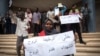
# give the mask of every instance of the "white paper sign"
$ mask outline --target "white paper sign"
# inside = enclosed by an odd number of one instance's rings
[[[68,15],[64,16],[60,16],[60,20],[61,24],[68,24],[77,23],[81,22],[79,20],[79,16],[77,15]]]
[[[55,16],[59,15],[60,11],[59,12],[59,8],[57,8],[53,11],[55,11]]]
[[[76,51],[75,47],[74,36],[73,31],[70,31],[68,32],[57,34],[47,36],[37,37],[32,38],[28,39],[26,39],[24,40],[25,52],[25,56],[61,56],[65,55],[74,54]]]

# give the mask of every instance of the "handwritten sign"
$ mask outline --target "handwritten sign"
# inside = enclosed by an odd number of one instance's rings
[[[59,8],[55,8],[54,12],[55,10],[55,16],[59,15],[60,11],[59,12]]]
[[[61,25],[62,24],[68,24],[77,23],[81,22],[79,20],[79,16],[77,15],[68,15],[64,16],[60,16]]]
[[[45,36],[37,37],[26,39],[24,40],[25,52],[25,56],[61,56],[65,55],[74,54],[76,51],[75,47],[74,36],[73,31],[68,31],[70,32],[66,32],[58,34],[51,35]]]

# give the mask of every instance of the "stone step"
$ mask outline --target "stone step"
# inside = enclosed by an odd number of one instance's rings
[[[90,37],[86,38],[83,37],[83,39],[90,40],[99,40],[100,38],[100,37],[96,37],[90,38],[92,37],[88,38]],[[78,40],[78,37],[77,38]]]
[[[11,35],[12,36],[16,36],[16,34],[0,34],[0,36],[4,36],[2,35],[6,36]],[[29,35],[33,35],[31,32]]]
[[[14,42],[0,42],[0,45],[5,45],[7,46],[12,45],[16,45],[16,44],[15,40]]]
[[[11,41],[6,40],[8,41],[2,41],[4,40],[0,41],[0,45],[15,45],[16,44],[16,40],[15,39],[13,40],[9,40]],[[98,40],[85,40],[87,44],[88,46],[88,44],[93,45],[91,44],[96,44],[100,43],[100,39]],[[78,40],[77,40],[76,44],[80,45],[78,44],[80,44]],[[1,40],[1,39],[0,38],[0,40]]]
[[[16,42],[17,39],[0,39],[0,42]]]
[[[17,36],[1,36],[0,39],[17,39]],[[100,36],[93,36],[89,35],[91,36],[81,36],[86,39],[87,38],[100,38]],[[32,36],[29,36],[29,38],[32,38]],[[77,38],[78,38],[78,37],[77,36]]]
[[[0,39],[0,42],[16,42],[17,39]],[[100,41],[100,38],[83,38],[84,41],[88,42],[89,41],[93,41],[91,40],[96,41],[94,40]],[[77,39],[78,39],[78,38],[77,37]]]
[[[8,35],[13,36],[17,36],[14,34],[0,34],[0,37],[5,36],[10,36]]]
[[[3,35],[1,36],[0,34],[0,39],[17,39],[17,36],[13,35],[15,36],[8,35],[8,36]],[[32,37],[30,34],[29,38]]]
[[[86,45],[78,43],[76,43],[76,47],[100,47],[100,42],[89,42],[91,43],[87,43]]]
[[[82,35],[100,35],[100,32],[93,32],[91,33],[82,33]]]
[[[17,37],[15,36],[12,37],[8,36],[9,37],[4,36],[2,37],[0,37],[0,39],[17,39]]]
[[[14,46],[11,45],[7,46],[9,45],[6,46],[4,45],[0,45],[0,49],[16,49],[16,48],[15,44]]]
[[[96,42],[98,41],[94,42],[87,42],[87,44],[86,45],[78,43],[76,43],[76,46],[83,47],[92,47],[90,46],[95,47],[99,47],[100,46],[100,42]],[[16,42],[0,42],[0,46],[16,46]]]
[[[7,36],[12,37],[17,37],[17,35],[13,34],[2,34],[1,36],[0,34],[0,38],[3,37],[9,37]],[[33,36],[33,34],[29,34],[28,36]]]
[[[81,36],[84,38],[100,38],[100,36],[93,36],[89,35],[91,36]]]
[[[87,48],[99,48],[100,51],[100,44],[88,44],[88,45],[84,45],[84,44],[76,44],[76,48],[86,48],[87,49]],[[0,49],[14,49],[15,50],[16,49],[16,45],[0,45]],[[84,50],[84,51],[86,51]],[[81,50],[81,49],[80,50]],[[83,50],[83,49],[82,50]],[[92,50],[92,49],[91,49]],[[93,51],[94,51],[94,50]]]
[[[76,48],[78,54],[80,52],[85,53],[83,52],[88,53],[100,53],[100,48],[93,48],[87,47],[89,48],[77,47],[79,48]],[[14,49],[0,49],[0,53],[11,54],[16,54],[16,50]],[[21,51],[22,53],[22,50]]]
[[[100,53],[83,53],[79,52],[78,54],[78,52],[74,55],[77,56],[100,56]],[[10,54],[0,53],[0,56],[18,56],[15,54]]]
[[[97,47],[84,47],[86,48],[82,47],[78,47],[76,48],[77,52],[81,52],[94,53],[100,53],[100,47],[96,48]]]
[[[84,38],[82,39],[86,42],[93,42],[91,41],[95,42],[94,41],[100,42],[100,38]],[[77,39],[76,42],[79,42],[79,38],[75,38]]]
[[[85,37],[99,37],[100,36],[100,32],[96,32],[98,33],[82,33],[82,36]],[[14,38],[18,37],[14,34],[3,34],[5,35],[0,35],[0,38],[4,38],[2,37],[7,38]],[[29,34],[29,37],[32,37],[33,35],[34,34]]]
[[[86,52],[89,53],[87,52],[92,53],[100,53],[100,47],[76,47],[77,52]],[[3,51],[0,52],[4,52],[4,50],[9,50],[7,49],[11,50],[15,50],[16,52],[16,46],[0,46],[0,50],[4,49],[3,50]],[[23,48],[22,47],[22,49],[23,49]]]
[[[14,55],[10,54],[12,55],[8,54],[4,54],[0,53],[0,56],[16,56],[18,55]]]
[[[12,49],[0,49],[0,53],[7,54],[14,55],[18,54],[16,52],[16,50]],[[23,53],[23,51],[21,50],[22,55]]]
[[[92,55],[99,56],[100,54],[100,52],[98,52],[96,51],[97,52],[93,51],[93,53],[90,49],[90,52],[86,51],[83,52],[83,50],[81,51],[77,51],[75,55],[76,56],[90,56],[88,55],[92,56],[90,55],[94,56]],[[0,54],[3,53],[1,54],[12,55],[17,55],[16,50],[8,49],[0,49]],[[21,50],[22,55],[23,53],[23,51]],[[89,50],[88,48],[87,50]],[[95,50],[95,49],[94,48],[94,50]],[[99,51],[100,49],[98,50]]]
[[[74,55],[77,56],[100,56],[100,53],[91,53],[83,52],[85,53],[78,52]]]
[[[85,42],[87,42],[87,45],[81,44],[80,45],[79,41],[76,42],[76,46],[77,54],[76,52],[75,56],[90,56],[88,55],[92,56],[100,56],[100,36],[99,38],[100,34],[100,33],[83,33],[82,35]],[[16,56],[16,38],[18,37],[13,34],[9,35],[0,35],[0,56]],[[29,36],[32,37],[32,34]],[[78,40],[78,39],[77,38],[77,40]],[[10,50],[10,51],[9,52],[9,50]],[[21,51],[22,53],[22,50]],[[92,55],[92,54],[93,54],[94,55]]]

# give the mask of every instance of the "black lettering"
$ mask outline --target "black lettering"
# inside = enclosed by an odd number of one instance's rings
[[[53,48],[49,49],[49,52],[56,50],[54,49],[56,48]]]

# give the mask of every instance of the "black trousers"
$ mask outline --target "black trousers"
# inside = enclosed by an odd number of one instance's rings
[[[0,34],[3,34],[4,33],[3,30],[2,24],[0,22]]]
[[[80,28],[80,23],[73,23],[75,24],[71,24],[71,31],[72,29],[74,33],[77,32],[78,33],[79,41],[82,42],[83,42],[83,41]]]
[[[67,31],[67,27],[66,24],[62,24],[64,25],[60,25],[61,30],[61,34],[63,32],[65,32]]]
[[[41,26],[39,24],[33,23],[33,30],[34,36],[37,36],[41,29]]]
[[[6,30],[6,34],[11,34],[11,23],[7,23],[5,24]]]

